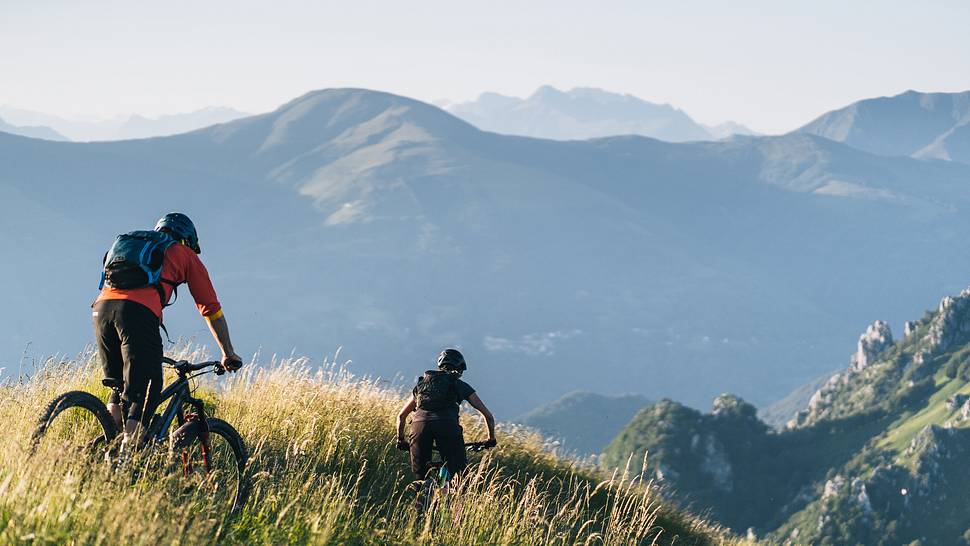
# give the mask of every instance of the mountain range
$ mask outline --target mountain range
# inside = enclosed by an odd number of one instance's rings
[[[693,120],[690,116],[668,104],[655,104],[628,94],[618,94],[595,88],[575,88],[569,91],[561,91],[549,85],[538,88],[530,97],[522,99],[489,92],[481,94],[476,101],[460,103],[445,103],[444,108],[450,113],[484,130],[505,134],[560,140],[578,140],[623,135],[639,135],[672,142],[722,139],[735,134],[752,135],[752,131],[734,122],[728,122],[715,126],[705,126]]]
[[[173,135],[245,117],[249,114],[228,107],[210,107],[187,113],[167,115],[154,118],[135,115],[104,120],[76,120],[0,105],[0,117],[20,126],[32,126],[34,130],[30,133],[5,129],[0,123],[0,131],[50,140],[68,140],[84,142],[134,139]]]
[[[13,125],[0,118],[0,132],[41,139],[56,141],[63,141],[68,139],[56,131],[46,126],[23,126]]]
[[[969,165],[879,156],[810,134],[738,138],[717,142],[671,143],[635,136],[564,142],[486,133],[429,104],[385,93],[353,88],[309,93],[271,112],[169,137],[113,142],[63,143],[0,134],[0,228],[17,236],[0,239],[0,251],[18,266],[0,269],[12,313],[0,318],[0,366],[11,372],[52,351],[76,351],[91,339],[85,308],[95,296],[101,258],[116,233],[150,226],[161,213],[180,209],[196,219],[202,234],[203,257],[211,269],[240,350],[324,355],[342,346],[353,371],[410,382],[445,345],[459,345],[470,361],[468,379],[502,415],[519,415],[577,388],[593,392],[631,392],[653,399],[672,397],[699,408],[725,390],[762,405],[835,368],[856,330],[874,314],[897,322],[966,281],[970,255],[958,251],[970,235]],[[185,303],[166,313],[170,332],[206,339],[207,332]]]

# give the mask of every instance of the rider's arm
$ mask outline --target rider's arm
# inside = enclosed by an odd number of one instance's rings
[[[223,356],[223,364],[232,371],[232,367],[238,367],[242,363],[241,359],[235,352],[230,338],[228,325],[222,310],[220,310],[212,316],[206,317],[206,321],[211,333],[219,345]]]
[[[240,366],[242,361],[235,352],[231,340],[228,325],[223,313],[222,308],[212,284],[207,269],[198,257],[192,251],[183,252],[188,262],[185,274],[185,280],[200,312],[206,320],[208,326],[213,337],[218,344],[222,353],[224,366],[232,372]]]
[[[484,417],[488,429],[489,441],[496,441],[495,428],[495,421],[492,414],[479,397],[477,393],[472,393],[467,399],[470,405],[478,411]]]
[[[405,441],[405,425],[407,417],[416,409],[416,402],[413,397],[401,408],[399,415],[398,414],[397,427],[398,441],[400,442]]]
[[[200,259],[190,250],[184,247],[178,247],[185,264],[184,281],[187,285],[201,315],[205,317],[215,317],[222,308],[212,283],[207,269]]]

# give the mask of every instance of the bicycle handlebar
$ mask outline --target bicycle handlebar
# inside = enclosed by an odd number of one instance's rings
[[[495,445],[489,445],[488,442],[473,442],[469,443],[465,443],[465,448],[469,451],[473,452],[477,452],[496,447]]]
[[[488,445],[488,442],[466,442],[464,445],[465,449],[471,452],[478,452],[482,451],[496,447],[495,445]],[[432,447],[432,451],[441,453],[436,446]]]
[[[218,376],[225,372],[221,361],[208,361],[194,364],[184,360],[179,361],[163,356],[162,359],[162,363],[168,365],[181,375],[182,375],[212,367],[216,368],[215,372]]]

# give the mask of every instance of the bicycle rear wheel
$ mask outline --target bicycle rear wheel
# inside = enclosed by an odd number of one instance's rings
[[[213,503],[226,507],[230,513],[243,507],[248,494],[248,482],[245,475],[245,470],[248,454],[244,441],[233,427],[221,419],[209,418],[207,422],[209,431],[207,442],[203,435],[203,427],[199,421],[190,421],[178,429],[173,435],[173,450],[181,455],[182,471],[185,477],[201,494],[209,497]]]
[[[79,451],[87,451],[93,456],[103,455],[103,450],[119,433],[104,403],[92,394],[82,391],[71,391],[57,397],[49,403],[37,421],[37,425],[32,435],[30,449],[32,453],[49,449],[51,454],[65,454],[73,456]]]
[[[428,477],[422,481],[416,482],[417,488],[414,505],[417,517],[420,519],[426,514],[433,496],[436,485],[435,478]]]

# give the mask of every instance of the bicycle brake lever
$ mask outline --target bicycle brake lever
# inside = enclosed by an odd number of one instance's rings
[[[225,374],[226,373],[226,369],[224,367],[220,366],[216,366],[214,372],[215,374],[220,376]]]

